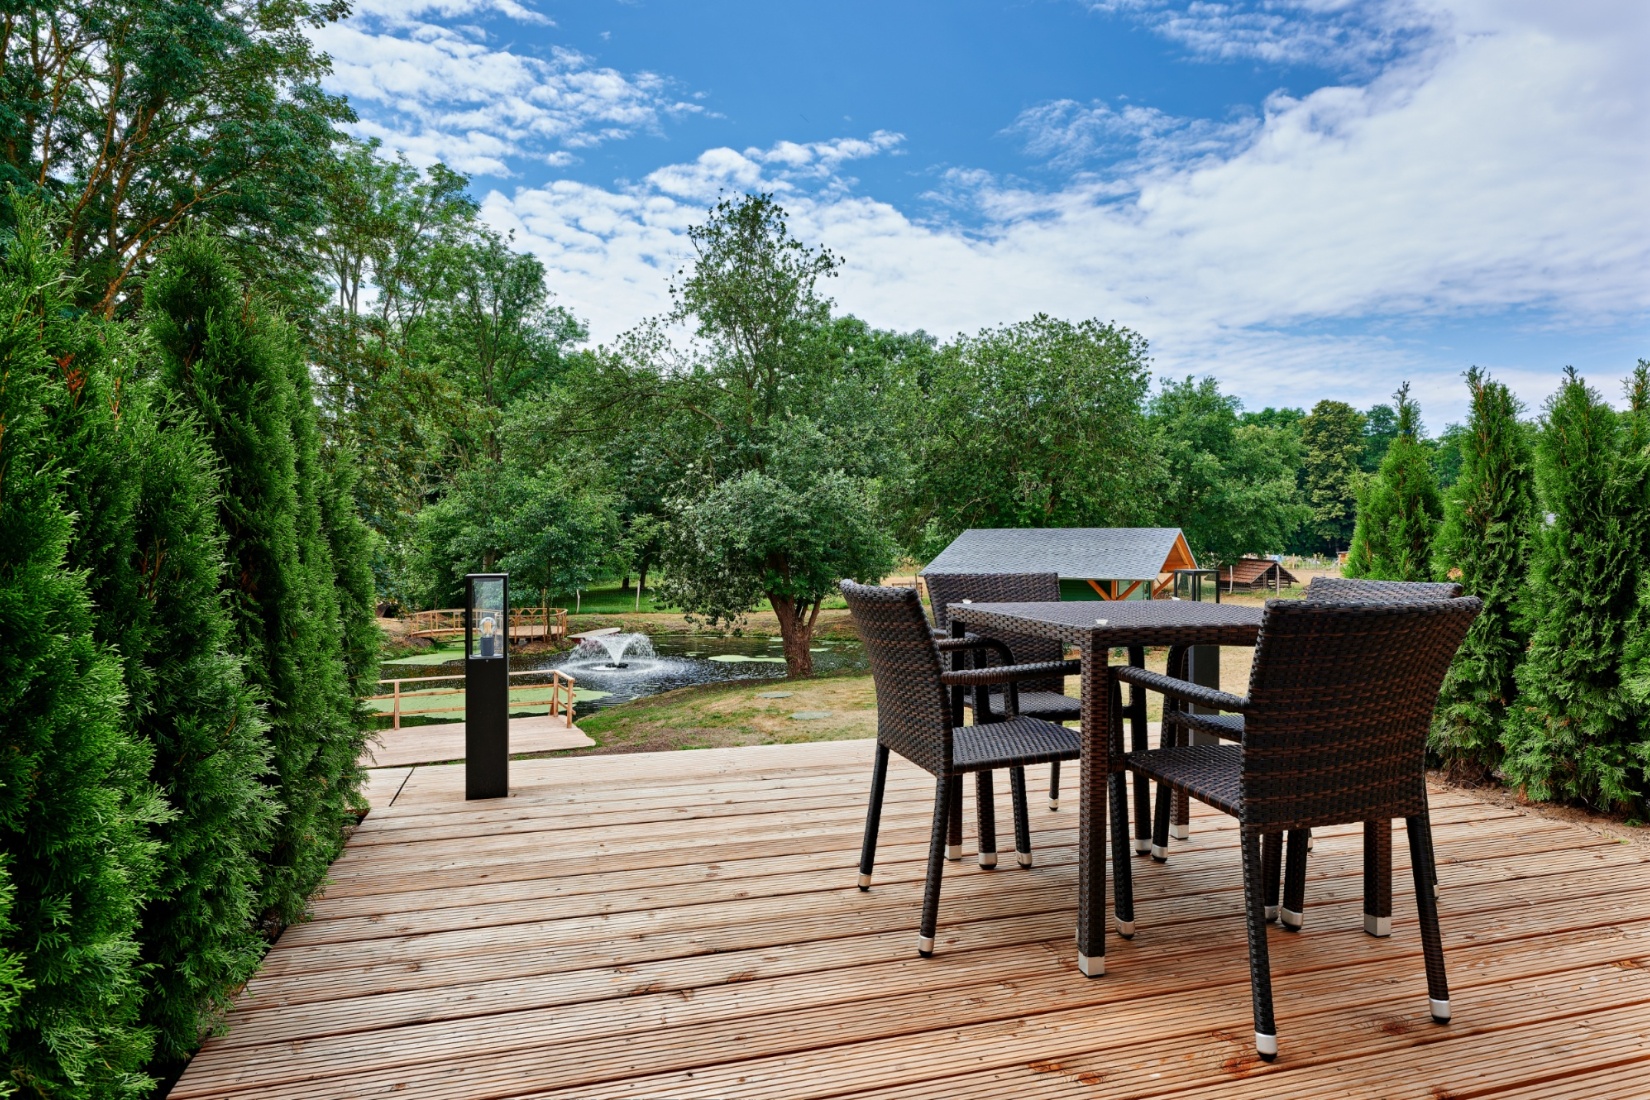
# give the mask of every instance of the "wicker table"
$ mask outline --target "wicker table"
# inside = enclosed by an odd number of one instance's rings
[[[1055,639],[1078,648],[1082,659],[1081,694],[1083,748],[1080,784],[1079,893],[1077,941],[1079,969],[1090,978],[1104,974],[1105,788],[1121,810],[1127,799],[1122,759],[1110,753],[1107,663],[1112,647],[1140,650],[1148,646],[1253,646],[1258,635],[1263,609],[1251,606],[1168,601],[1079,601],[1052,603],[978,603],[949,605],[948,611],[954,634],[970,628],[989,633],[1004,632]],[[1133,908],[1130,845],[1125,826],[1112,837],[1115,872],[1114,903],[1120,935],[1132,936]]]

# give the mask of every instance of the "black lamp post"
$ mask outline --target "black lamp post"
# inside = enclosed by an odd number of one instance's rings
[[[471,574],[466,576],[465,678],[466,799],[500,798],[508,796],[508,576],[504,574]]]

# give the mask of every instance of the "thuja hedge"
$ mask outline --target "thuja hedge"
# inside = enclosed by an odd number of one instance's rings
[[[339,847],[356,802],[361,731],[355,698],[377,667],[366,534],[349,503],[348,456],[321,453],[303,358],[290,330],[267,311],[209,237],[186,237],[156,271],[140,325],[115,324],[74,311],[61,265],[29,211],[0,245],[0,1093],[62,1097],[145,1096],[157,1070],[187,1055],[217,1022],[229,993],[253,972],[272,931],[299,917]]]

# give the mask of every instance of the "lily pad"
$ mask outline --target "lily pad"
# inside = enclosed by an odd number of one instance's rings
[[[719,654],[710,656],[709,660],[724,663],[785,663],[785,657],[765,656],[753,656],[741,654]]]
[[[771,691],[757,694],[756,698],[773,699],[782,699],[791,697],[794,693],[787,691]]]
[[[791,720],[808,721],[826,719],[832,717],[834,712],[830,711],[801,711],[790,714]]]

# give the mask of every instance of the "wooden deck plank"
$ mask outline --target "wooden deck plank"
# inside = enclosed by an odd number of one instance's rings
[[[1109,976],[1082,980],[1071,957],[1076,813],[1047,811],[1032,777],[1036,869],[947,864],[937,958],[913,957],[933,782],[909,767],[893,771],[873,891],[852,889],[870,755],[865,741],[698,752],[514,762],[512,798],[465,804],[460,767],[417,767],[377,780],[373,811],[339,860],[313,922],[289,928],[230,1012],[228,1035],[210,1040],[172,1091],[178,1099],[395,1095],[477,1100],[509,1096],[1014,1097],[1117,1096],[1529,1096],[1650,1095],[1644,1021],[1650,1016],[1650,852],[1592,831],[1443,791],[1433,800],[1444,928],[1457,1020],[1445,1029],[1429,1024],[1401,825],[1395,848],[1394,935],[1379,941],[1361,934],[1361,830],[1323,830],[1310,860],[1306,932],[1271,935],[1283,1059],[1269,1067],[1252,1058],[1235,835],[1229,819],[1201,812],[1165,867],[1136,861],[1137,938],[1108,941]],[[1005,782],[998,785],[999,848],[1013,848]]]
[[[396,767],[461,760],[465,757],[465,726],[461,721],[378,730],[362,751],[361,766],[370,769]],[[513,755],[592,747],[596,743],[575,726],[569,727],[563,716],[536,715],[509,719],[509,750]]]

